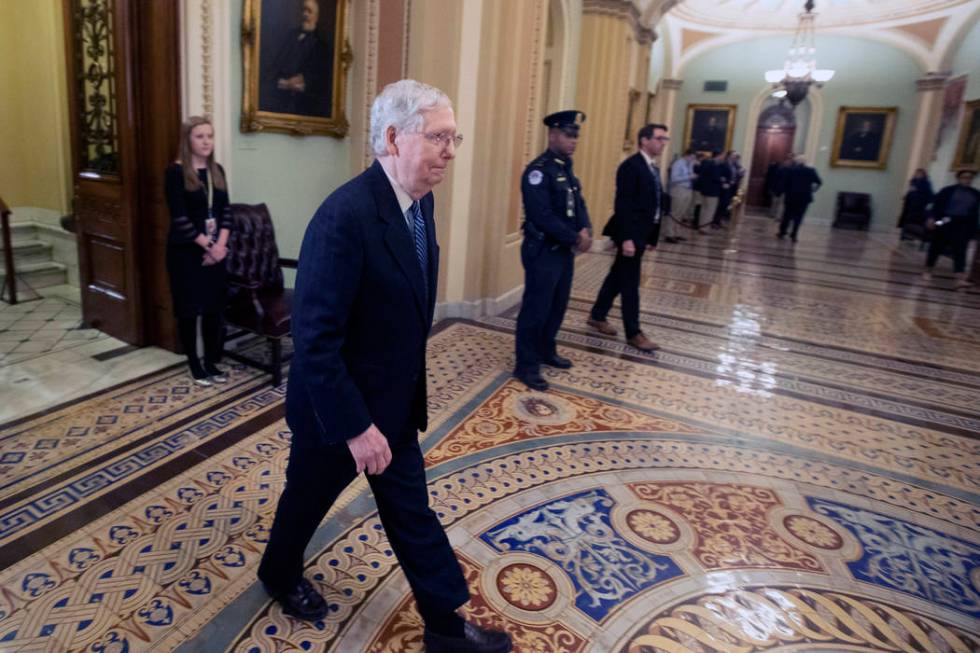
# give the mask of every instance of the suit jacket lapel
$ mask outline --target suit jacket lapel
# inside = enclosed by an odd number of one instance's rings
[[[423,285],[423,278],[410,233],[391,185],[379,162],[375,161],[372,167],[374,173],[372,183],[380,218],[386,223],[384,240],[387,247],[401,270],[407,276],[415,298],[420,317],[424,320],[427,312],[426,299],[426,290]]]

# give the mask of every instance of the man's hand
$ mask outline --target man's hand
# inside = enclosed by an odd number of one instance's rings
[[[298,74],[288,78],[281,78],[277,80],[277,87],[281,90],[288,90],[300,92],[305,92],[305,80],[303,74]]]
[[[623,256],[628,257],[632,257],[636,254],[636,250],[635,243],[631,240],[625,240],[622,244],[622,252]]]
[[[647,244],[646,246],[646,250],[649,251],[653,251],[655,250],[655,246],[651,244]]]
[[[591,248],[592,242],[592,238],[587,228],[580,229],[577,245],[579,251],[583,253],[589,251]]]
[[[357,474],[365,471],[372,475],[381,474],[391,462],[392,455],[387,440],[374,424],[371,424],[366,431],[355,437],[347,440],[347,444],[355,461]]]

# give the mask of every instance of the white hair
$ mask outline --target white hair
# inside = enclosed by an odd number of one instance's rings
[[[424,112],[440,106],[451,108],[452,104],[447,95],[439,89],[411,79],[405,79],[387,85],[375,99],[371,108],[370,123],[370,141],[375,154],[381,156],[387,154],[386,134],[390,126],[394,127],[397,133],[418,133],[422,128]]]

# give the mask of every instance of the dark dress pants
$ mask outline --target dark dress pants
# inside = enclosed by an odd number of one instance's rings
[[[367,475],[389,543],[411,587],[423,618],[443,616],[465,603],[469,597],[467,584],[441,523],[429,506],[423,458],[416,432],[404,433],[400,441],[389,440],[392,452],[392,461],[381,475]],[[303,575],[305,549],[321,521],[339,495],[356,476],[354,460],[345,442],[329,447],[312,445],[295,436],[286,473],[286,483],[258,572],[259,578],[273,591],[291,588]]]
[[[927,256],[927,267],[934,268],[939,256],[943,254],[947,247],[952,247],[955,273],[964,273],[966,266],[966,257],[969,241],[973,234],[974,225],[972,218],[952,217],[951,222],[936,228],[932,231],[930,244]]]
[[[525,285],[516,327],[516,372],[537,372],[542,362],[556,355],[556,338],[566,311],[571,290],[574,268],[574,255],[568,247],[560,246],[554,248],[541,240],[525,237],[521,252],[525,273]]]
[[[638,247],[634,256],[630,257],[624,256],[620,245],[613,263],[603,283],[591,312],[591,319],[599,321],[604,321],[617,295],[621,296],[623,322],[626,337],[631,338],[640,333],[639,306],[639,291],[642,257],[645,247]]]
[[[779,235],[785,235],[792,223],[792,230],[791,234],[792,238],[796,238],[806,210],[810,201],[801,201],[788,196],[785,199],[785,206],[783,216],[779,230]]]

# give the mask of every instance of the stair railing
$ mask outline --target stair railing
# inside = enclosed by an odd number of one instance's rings
[[[0,226],[2,226],[2,239],[6,272],[5,280],[4,284],[7,288],[8,294],[8,302],[12,305],[17,304],[17,284],[15,270],[14,256],[11,237],[9,218],[11,211],[1,197],[0,200]],[[2,288],[0,288],[0,300],[3,295]]]

